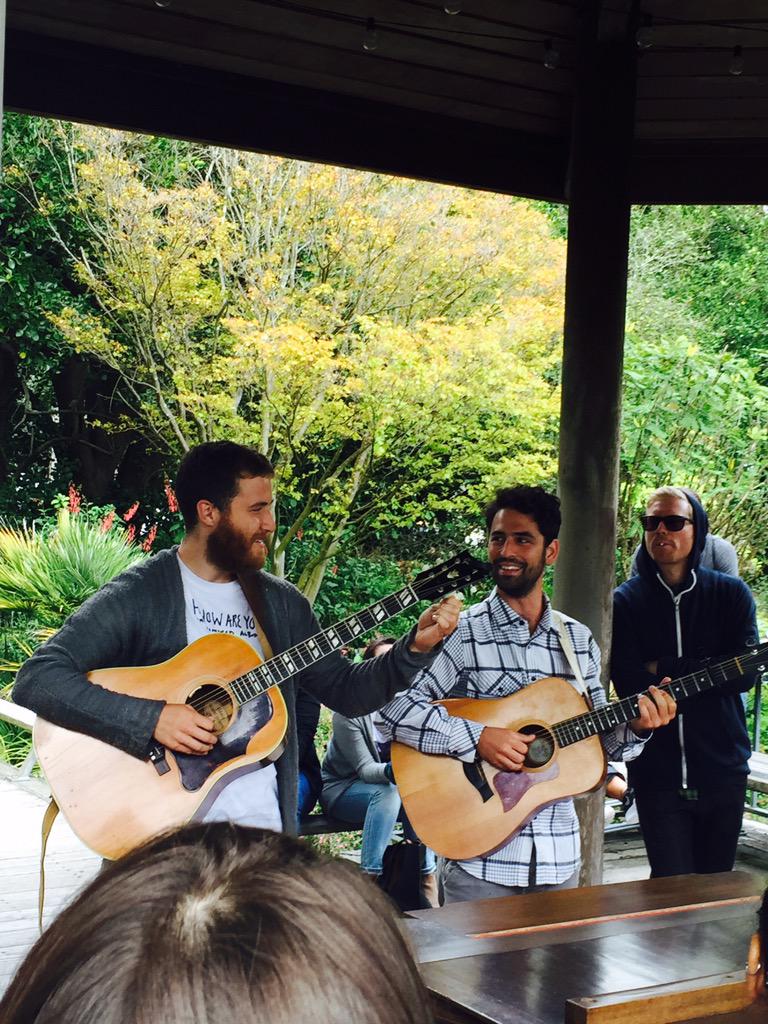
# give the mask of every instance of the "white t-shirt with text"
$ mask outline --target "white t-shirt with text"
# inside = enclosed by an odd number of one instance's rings
[[[178,555],[184,592],[187,641],[189,643],[211,633],[228,633],[241,637],[251,644],[260,656],[264,656],[255,626],[254,615],[238,582],[217,583],[204,580],[189,569]],[[282,832],[282,821],[279,809],[276,768],[271,764],[234,779],[227,784],[203,819],[207,822],[225,820],[252,827],[262,827]]]

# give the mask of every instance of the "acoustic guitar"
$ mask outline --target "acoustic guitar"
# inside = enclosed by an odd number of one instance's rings
[[[88,674],[91,683],[131,696],[189,704],[213,718],[218,741],[207,755],[184,755],[156,746],[146,762],[106,743],[37,718],[33,734],[36,753],[58,806],[82,842],[105,858],[117,858],[151,836],[194,819],[201,819],[230,780],[245,772],[253,771],[278,758],[287,726],[287,711],[279,684],[422,600],[433,600],[489,575],[489,564],[464,552],[418,575],[408,586],[263,662],[248,641],[228,634],[211,634],[195,641],[170,660],[155,666],[98,669]]]
[[[522,771],[504,772],[481,760],[469,763],[443,755],[426,754],[396,741],[392,745],[392,768],[410,822],[423,843],[448,859],[461,860],[486,855],[507,844],[544,806],[599,788],[605,777],[606,758],[599,736],[638,717],[638,694],[591,711],[571,682],[548,676],[503,699],[448,699],[434,702],[446,708],[449,714],[491,726],[534,735]],[[677,700],[699,693],[750,672],[768,671],[768,643],[735,657],[707,666],[660,687]]]

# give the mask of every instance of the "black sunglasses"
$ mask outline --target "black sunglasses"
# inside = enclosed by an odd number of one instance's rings
[[[685,525],[694,521],[684,516],[676,515],[659,516],[651,515],[640,515],[640,521],[645,532],[652,532],[656,531],[662,522],[668,532],[678,532],[684,529]]]

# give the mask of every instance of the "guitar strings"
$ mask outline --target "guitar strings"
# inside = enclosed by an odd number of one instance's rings
[[[327,640],[327,634],[333,631],[338,634],[344,628],[350,634],[346,640],[341,636],[342,644],[380,624],[422,599],[417,591],[428,591],[434,584],[451,566],[434,567],[419,574],[412,582],[395,592],[305,640],[263,662],[248,672],[226,683],[216,686],[230,704],[231,698],[227,688],[235,689],[238,685],[261,686],[256,692],[239,701],[235,692],[235,704],[239,706],[262,695],[269,689],[284,682],[292,676],[339,649]],[[201,713],[206,707],[217,699],[221,702],[221,696],[211,694],[197,697],[188,702],[188,706]],[[287,670],[286,661],[303,661],[295,671]],[[373,609],[381,606],[388,614],[383,618],[376,618]],[[400,607],[391,612],[387,605],[393,599],[397,600]],[[456,582],[462,585],[468,581],[470,574],[466,574]],[[363,616],[369,616],[373,620],[369,626],[362,622]],[[406,593],[411,600],[404,604],[399,595]],[[349,627],[350,623],[361,627],[357,633]],[[320,642],[330,644],[330,650],[323,650]],[[319,653],[318,657],[311,649],[312,642]],[[278,670],[276,679],[272,677],[273,667]],[[264,685],[260,681],[257,676],[265,676]]]
[[[711,666],[703,666],[699,671],[677,678],[659,688],[671,694],[675,689],[682,690],[684,696],[691,696],[687,692],[687,686],[707,680],[707,686],[702,688],[695,686],[696,693],[711,688],[738,676],[731,674],[734,668],[742,675],[746,674],[742,666],[749,666],[754,662],[759,661],[766,652],[764,644],[755,653],[736,656]],[[600,722],[600,718],[608,718],[619,709],[630,714],[636,710],[638,693],[618,701],[612,702],[601,708],[562,721],[553,725],[552,729],[559,741],[575,742],[595,734],[586,731],[581,725],[589,727],[593,721],[610,728],[623,722]],[[714,672],[720,673],[721,679],[717,681],[711,678]]]
[[[324,637],[329,630],[338,631],[350,621],[368,613],[371,609],[397,595],[393,594],[388,597],[351,616],[337,624],[296,645],[285,652],[272,658],[226,684],[221,684],[219,688],[229,703],[231,698],[225,686],[234,687],[243,680],[252,686],[255,681],[250,676],[265,675],[270,682],[260,690],[243,701],[238,701],[236,695],[234,705],[240,706],[250,700],[262,695],[272,686],[280,684],[296,673],[291,672],[276,680],[271,679],[270,664],[279,664],[278,659],[288,657],[298,661],[297,653],[308,663],[300,666],[299,671],[314,663],[308,644],[313,639],[319,648],[317,637]],[[641,694],[636,694],[621,700],[612,702],[604,707],[553,724],[550,728],[538,727],[528,731],[538,738],[551,732],[555,733],[558,739],[562,738],[574,742],[586,737],[581,724],[588,725],[594,720],[614,714],[619,709],[630,712],[634,709],[632,703]],[[669,693],[675,688],[682,689],[685,696],[690,696],[685,691],[687,686],[697,682],[697,677],[703,672],[708,675],[715,671],[720,673],[722,677],[721,682],[727,681],[731,671],[736,667],[742,675],[741,664],[750,663],[759,658],[762,652],[731,658],[712,666],[706,666],[698,672],[685,675],[659,688]],[[200,712],[216,699],[216,694],[196,698],[188,702],[189,706]],[[338,648],[333,648],[314,659],[318,661]],[[623,723],[601,722],[609,728]],[[718,683],[711,682],[712,687]]]

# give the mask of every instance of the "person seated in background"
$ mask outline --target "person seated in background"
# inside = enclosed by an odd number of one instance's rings
[[[708,532],[704,544],[699,560],[699,567],[738,577],[739,573],[738,560],[738,555],[733,544],[726,539]],[[642,542],[635,550],[630,570],[630,578],[639,575],[638,556],[643,546]],[[689,489],[680,488],[689,499],[692,497],[701,505],[701,499],[698,493]]]
[[[608,761],[605,784],[605,793],[606,799],[604,816],[606,825],[611,824],[619,813],[623,817],[624,824],[634,824],[638,821],[636,808],[634,804],[634,791],[628,786],[627,775],[627,769],[623,762]]]
[[[320,795],[322,784],[321,767],[314,743],[319,720],[321,706],[319,700],[301,686],[296,687],[296,716],[298,747],[298,821],[310,814],[314,808]]]
[[[376,727],[376,714],[353,718],[334,713],[332,737],[322,764],[323,787],[320,800],[324,811],[338,819],[363,828],[361,856],[361,869],[376,878],[381,874],[383,856],[397,821],[402,821],[405,839],[418,840],[403,813],[400,795],[395,782],[390,759],[390,744]],[[430,903],[436,905],[435,857],[428,849],[424,861],[422,890]],[[377,637],[368,644],[363,656],[364,660],[381,656],[390,650],[397,638]]]
[[[433,1021],[423,983],[386,897],[349,863],[324,857],[302,842],[274,832],[221,822],[187,827],[154,840],[109,866],[60,914],[27,955],[0,1004],[0,1019],[6,1024],[286,1024],[311,1020],[329,1024],[426,1024]]]

